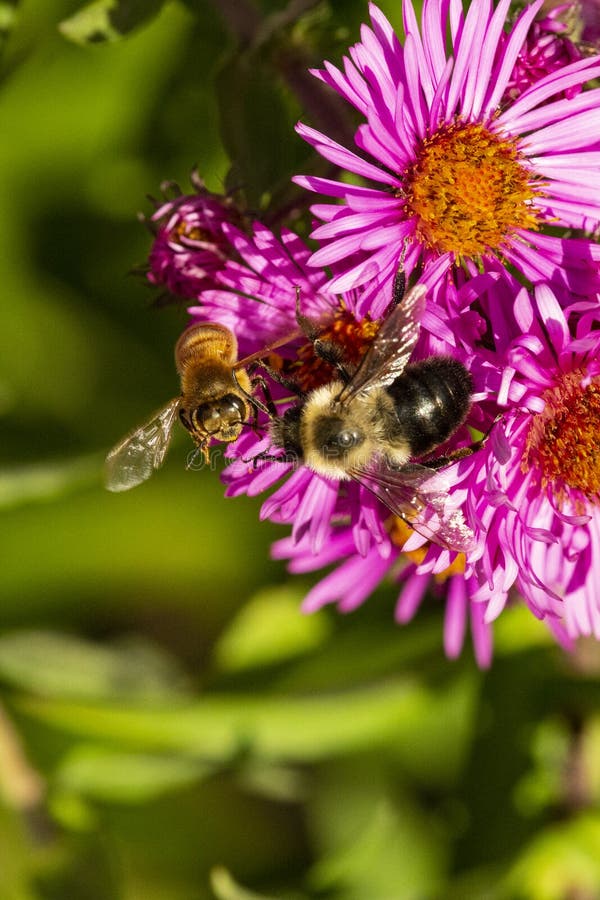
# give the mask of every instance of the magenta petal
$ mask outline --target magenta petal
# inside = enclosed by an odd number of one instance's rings
[[[489,668],[491,664],[493,652],[493,643],[491,627],[485,623],[484,617],[485,611],[485,607],[483,604],[471,603],[471,628],[476,660],[479,667],[483,669]]]
[[[444,620],[444,647],[447,658],[456,659],[460,654],[463,646],[466,629],[468,602],[464,579],[456,577],[449,580],[448,595]]]
[[[404,624],[412,619],[421,603],[430,580],[429,574],[419,574],[413,571],[407,579],[396,604],[395,613],[395,619],[399,624]]]

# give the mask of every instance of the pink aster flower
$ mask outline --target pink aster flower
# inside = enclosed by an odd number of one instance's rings
[[[574,293],[590,291],[590,277],[598,283],[599,246],[592,241],[542,234],[545,225],[594,232],[600,220],[600,89],[583,90],[567,101],[565,92],[578,90],[600,74],[599,57],[569,61],[527,86],[513,103],[502,100],[516,76],[515,64],[526,52],[526,42],[542,0],[527,5],[508,33],[504,32],[510,0],[502,0],[495,9],[489,0],[473,0],[465,14],[458,2],[424,1],[420,28],[410,0],[403,0],[405,39],[403,47],[381,10],[370,4],[372,27],[362,26],[361,41],[352,47],[341,70],[329,63],[315,74],[354,106],[364,118],[355,135],[356,150],[345,148],[309,126],[298,124],[298,133],[330,161],[365,181],[359,184],[301,175],[294,180],[308,189],[335,198],[336,203],[318,203],[312,210],[321,223],[312,234],[321,245],[310,261],[315,267],[329,266],[335,275],[327,287],[338,292],[371,282],[377,291],[391,280],[401,258],[408,276],[421,263],[425,275],[439,262],[447,269],[472,259],[487,269],[493,258],[509,263],[532,283],[563,282]],[[448,30],[452,39],[452,51],[445,50]]]
[[[197,298],[201,291],[213,285],[215,275],[223,266],[232,250],[223,231],[223,226],[230,222],[239,223],[242,217],[230,198],[217,196],[207,190],[196,174],[191,177],[197,193],[189,195],[178,194],[160,205],[149,220],[156,234],[149,256],[148,279],[154,285],[163,285],[174,295],[187,298]]]
[[[444,624],[444,648],[447,658],[454,659],[461,654],[469,621],[476,661],[481,668],[488,668],[492,659],[493,634],[491,624],[485,621],[486,604],[473,602],[470,595],[476,585],[465,573],[465,559],[459,556],[454,564],[439,572],[431,573],[432,564],[424,565],[425,549],[402,551],[401,547],[406,541],[408,533],[392,529],[380,543],[374,545],[363,554],[358,552],[351,529],[340,526],[320,552],[316,553],[308,540],[295,541],[293,536],[276,541],[271,550],[274,558],[288,560],[288,571],[297,574],[316,571],[326,566],[335,566],[307,595],[302,606],[303,612],[310,613],[334,602],[341,613],[351,612],[364,602],[384,580],[392,579],[401,585],[394,616],[398,624],[407,624],[414,616],[428,594],[445,603]]]
[[[581,37],[583,42],[596,48],[600,47],[600,3],[596,0],[580,0],[578,7],[583,26]]]
[[[553,8],[543,18],[534,20],[514,66],[503,97],[503,104],[517,99],[524,91],[544,77],[560,70],[583,56],[569,36],[569,27],[561,18],[569,14],[573,4],[567,3]],[[569,87],[562,93],[567,100],[581,91],[581,83]]]
[[[473,493],[474,513],[487,531],[485,552],[477,566],[481,586],[472,598],[488,604],[487,617],[489,621],[499,613],[503,604],[496,596],[497,586],[511,578],[530,609],[540,618],[547,618],[558,636],[600,635],[600,583],[597,576],[598,552],[600,548],[600,471],[597,448],[600,429],[600,338],[597,303],[577,304],[563,311],[553,292],[546,285],[536,288],[534,304],[523,290],[516,300],[515,313],[524,335],[511,344],[498,401],[507,409],[490,445],[471,460],[469,478],[481,488]]]
[[[533,302],[526,290],[521,290],[515,301],[515,325],[523,332],[508,347],[505,366],[498,372],[498,406],[505,411],[488,441],[477,452],[445,469],[452,491],[462,490],[469,521],[479,536],[475,552],[458,557],[449,567],[446,552],[433,544],[426,549],[422,539],[414,535],[408,540],[401,526],[387,527],[382,541],[359,553],[350,528],[341,523],[325,548],[316,553],[306,540],[287,538],[274,544],[274,556],[288,560],[291,572],[313,571],[332,564],[336,567],[311,590],[303,604],[307,612],[332,602],[345,612],[365,601],[383,578],[394,577],[401,585],[396,611],[397,621],[404,622],[413,617],[427,590],[445,590],[445,649],[450,657],[459,653],[469,616],[478,664],[488,666],[491,658],[491,625],[512,598],[520,596],[535,616],[546,621],[556,638],[567,648],[580,635],[600,636],[600,583],[596,574],[600,548],[600,471],[597,448],[600,420],[600,314],[595,301],[583,302],[564,309],[548,286],[537,286]]]
[[[296,287],[300,289],[301,312],[321,324],[321,336],[343,346],[345,359],[356,366],[377,332],[378,323],[374,315],[364,314],[361,290],[349,290],[339,297],[321,290],[327,274],[305,266],[310,252],[297,236],[285,231],[279,240],[268,229],[256,222],[252,238],[230,225],[223,228],[240,261],[229,259],[217,277],[221,286],[202,292],[201,305],[189,308],[194,319],[217,321],[236,332],[241,358],[259,353],[283,335],[297,334],[277,349],[279,371],[307,391],[333,380],[336,371],[314,355],[312,344],[296,330]],[[223,474],[229,495],[257,495],[288,476],[263,504],[260,517],[291,526],[294,542],[305,540],[316,554],[320,552],[332,536],[333,524],[342,518],[349,521],[356,551],[363,554],[373,545],[389,543],[385,523],[391,514],[367,489],[354,482],[330,480],[301,465],[295,469],[291,463],[267,461],[255,466],[252,459],[270,451],[267,416],[260,414],[257,431],[248,428],[239,440],[227,448],[226,455],[233,460]],[[458,341],[445,308],[432,302],[425,312],[415,358],[449,354],[469,365],[473,355],[467,346],[480,332],[480,315],[466,312],[460,318],[463,337]],[[483,274],[456,290],[442,285],[436,266],[431,268],[425,283],[434,299],[437,293],[446,298],[460,297],[463,305],[491,284],[493,278]],[[290,390],[270,380],[268,372],[266,378],[280,415],[290,404]],[[483,429],[493,421],[480,404],[473,404],[472,422]],[[471,439],[465,426],[453,438],[452,447],[468,444]],[[377,302],[380,317],[392,299],[390,294]],[[449,563],[449,551],[439,548],[444,557],[438,564]],[[456,506],[464,498],[456,491]]]

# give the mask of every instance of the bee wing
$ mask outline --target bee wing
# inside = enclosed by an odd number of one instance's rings
[[[348,384],[343,389],[337,398],[338,402],[347,403],[360,393],[367,392],[377,386],[384,386],[392,383],[404,370],[409,360],[419,336],[420,322],[425,305],[424,297],[427,289],[424,284],[416,284],[405,296],[402,301],[385,318],[375,338]]]
[[[176,398],[160,410],[146,423],[129,434],[109,452],[105,464],[105,485],[108,490],[116,492],[128,490],[146,480],[162,465],[170,443],[172,428],[180,407],[180,399]]]
[[[378,458],[369,467],[350,469],[348,474],[371,492],[393,513],[401,518],[415,531],[427,539],[450,550],[466,552],[473,548],[474,536],[461,511],[449,506],[447,493],[441,484],[439,473],[422,465],[410,464],[401,468],[390,467],[383,459]]]

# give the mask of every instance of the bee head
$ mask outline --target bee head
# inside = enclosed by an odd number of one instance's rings
[[[234,393],[228,393],[222,397],[205,402],[192,410],[189,416],[182,410],[181,417],[182,423],[193,435],[204,441],[208,438],[212,437],[219,441],[230,442],[237,439],[247,418],[247,409],[245,401]]]
[[[346,478],[348,469],[361,464],[370,453],[370,440],[360,423],[349,421],[341,416],[326,414],[316,416],[307,423],[304,446],[306,462],[310,467],[324,475],[337,478]]]
[[[321,421],[317,420],[315,432],[315,442],[325,457],[339,461],[364,443],[365,436],[360,428],[353,425],[346,424],[340,419],[331,418],[327,419],[323,418]]]

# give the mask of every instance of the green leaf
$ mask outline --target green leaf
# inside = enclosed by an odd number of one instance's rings
[[[382,755],[373,754],[336,761],[321,770],[318,782],[311,795],[308,817],[314,842],[320,849],[320,858],[311,874],[311,883],[319,892],[349,900],[384,900],[413,900],[417,897],[437,897],[445,862],[444,831],[433,811],[424,811],[402,787],[396,774]]]
[[[279,900],[274,897],[255,893],[244,888],[235,881],[231,875],[224,867],[218,866],[213,869],[210,874],[211,887],[215,895],[218,900]]]
[[[589,813],[541,831],[525,849],[522,855],[507,877],[507,896],[521,900],[563,900],[568,897],[597,897],[600,893],[600,816],[596,813]]]
[[[326,614],[303,615],[299,609],[304,592],[301,587],[291,585],[267,589],[258,593],[236,615],[216,645],[216,660],[221,669],[232,672],[279,662],[307,652],[321,645],[331,631]]]
[[[19,0],[0,0],[0,51],[1,51],[14,28],[17,20],[17,13],[16,9],[19,4]]]
[[[207,760],[223,762],[247,752],[265,760],[309,761],[411,739],[412,731],[424,704],[431,709],[431,696],[425,689],[411,681],[391,681],[357,690],[317,696],[264,696],[236,694],[206,696],[200,703],[170,703],[168,707],[136,708],[112,708],[97,704],[81,704],[57,700],[21,697],[15,701],[20,711],[81,738],[117,741],[121,747],[192,754]]]
[[[262,54],[236,51],[221,69],[217,79],[217,93],[221,115],[220,120],[223,142],[232,162],[233,171],[228,180],[244,191],[250,207],[257,209],[266,205],[273,192],[283,181],[287,182],[306,153],[301,141],[295,136],[294,129],[300,110],[281,83],[270,60]]]
[[[568,770],[572,736],[568,723],[561,717],[552,717],[539,723],[530,741],[530,752],[533,757],[533,766],[519,782],[515,790],[515,803],[522,815],[531,817],[539,814],[547,808],[558,807],[564,803],[566,784],[564,774]]]
[[[96,0],[60,23],[59,29],[64,36],[73,42],[83,45],[115,42],[156,15],[162,7],[164,0]]]
[[[495,656],[506,656],[539,647],[550,646],[555,646],[555,640],[546,623],[534,617],[524,603],[504,610],[502,614],[494,623],[494,650]]]
[[[38,463],[0,471],[0,509],[13,508],[25,503],[50,501],[71,491],[98,481],[101,469],[101,459],[95,455],[89,455],[71,460],[48,463]]]
[[[142,638],[125,639],[108,647],[64,634],[40,631],[21,631],[3,635],[0,639],[0,678],[40,695],[84,699],[142,698],[146,701],[185,696],[185,686],[182,674],[174,662],[156,647]]]
[[[91,799],[109,802],[137,804],[150,801],[171,792],[195,783],[213,772],[213,767],[189,758],[122,752],[96,746],[79,745],[62,762],[57,771],[57,781],[59,788],[82,794]]]
[[[416,897],[431,896],[434,888],[440,885],[440,853],[435,850],[435,834],[418,820],[417,809],[405,806],[403,812],[393,808],[388,798],[375,805],[362,825],[356,840],[318,864],[313,873],[313,881],[320,891],[345,887],[343,895],[346,900],[361,900],[365,897],[378,898],[392,897],[396,900],[412,900]]]

